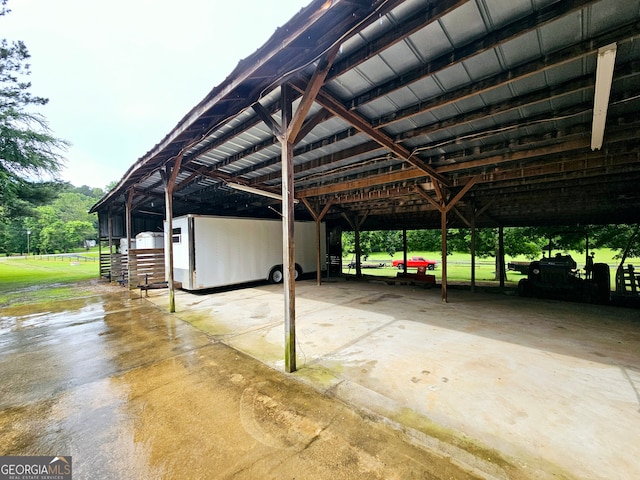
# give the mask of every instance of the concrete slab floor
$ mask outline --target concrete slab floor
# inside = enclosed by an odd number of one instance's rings
[[[296,322],[298,371],[293,376],[395,425],[419,441],[484,471],[491,478],[514,478],[516,471],[530,478],[630,479],[640,477],[640,316],[639,310],[455,290],[449,290],[449,303],[442,304],[440,289],[353,282],[326,283],[319,287],[312,280],[296,283]],[[176,296],[177,316],[227,344],[275,368],[284,369],[283,286],[263,285],[255,287],[203,295],[179,291]],[[167,292],[155,291],[147,299],[166,310]]]
[[[394,429],[369,420],[337,400],[319,392],[223,344],[146,301],[129,297],[128,291],[115,286],[117,293],[87,296],[3,308],[0,317],[0,455],[70,455],[73,459],[73,479],[346,479],[452,479],[475,480],[481,478],[460,467],[455,460],[412,444]]]

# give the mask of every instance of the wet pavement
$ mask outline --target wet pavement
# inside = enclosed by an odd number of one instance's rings
[[[72,455],[75,479],[322,479],[473,479],[472,469],[443,453],[410,441],[404,433],[358,411],[304,383],[221,343],[219,339],[117,286],[92,296],[3,308],[0,313],[0,455]]]
[[[292,377],[394,426],[420,444],[443,453],[490,478],[629,480],[640,478],[640,310],[613,307],[449,289],[449,303],[443,305],[439,289],[347,281],[317,285],[312,281],[296,282],[296,319],[298,370]],[[176,297],[176,315],[215,338],[282,372],[284,363],[283,300],[282,285],[264,285],[201,296],[179,290]],[[147,300],[167,309],[167,292],[154,291]]]

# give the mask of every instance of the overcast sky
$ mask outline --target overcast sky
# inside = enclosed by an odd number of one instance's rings
[[[222,82],[241,60],[255,51],[283,24],[311,0],[83,0],[8,0],[10,14],[0,18],[0,38],[24,41],[31,55],[31,94],[49,98],[49,104],[37,110],[46,117],[55,136],[71,142],[62,178],[76,186],[86,185],[103,188],[111,182],[119,180],[130,166],[154,146],[215,86]]]

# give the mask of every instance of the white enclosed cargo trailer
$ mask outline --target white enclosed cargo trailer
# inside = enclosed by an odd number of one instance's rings
[[[174,280],[182,283],[182,289],[195,290],[233,285],[262,280],[278,283],[282,281],[283,246],[282,237],[282,224],[281,220],[195,215],[187,215],[173,219],[173,254]],[[296,276],[317,271],[316,222],[295,222],[294,235]],[[320,248],[321,269],[325,270],[326,244],[325,226],[321,223]]]

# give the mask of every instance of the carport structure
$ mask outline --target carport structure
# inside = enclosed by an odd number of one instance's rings
[[[640,215],[640,119],[640,0],[315,0],[305,7],[196,105],[165,138],[130,167],[118,185],[91,209],[100,215],[101,235],[111,235],[114,218],[126,225],[127,239],[150,226],[186,213],[283,218],[284,237],[285,317],[287,371],[295,370],[295,326],[292,229],[294,219],[312,218],[332,226],[355,230],[441,228],[446,251],[446,228],[636,223]],[[446,254],[443,259],[443,298],[446,302]]]

